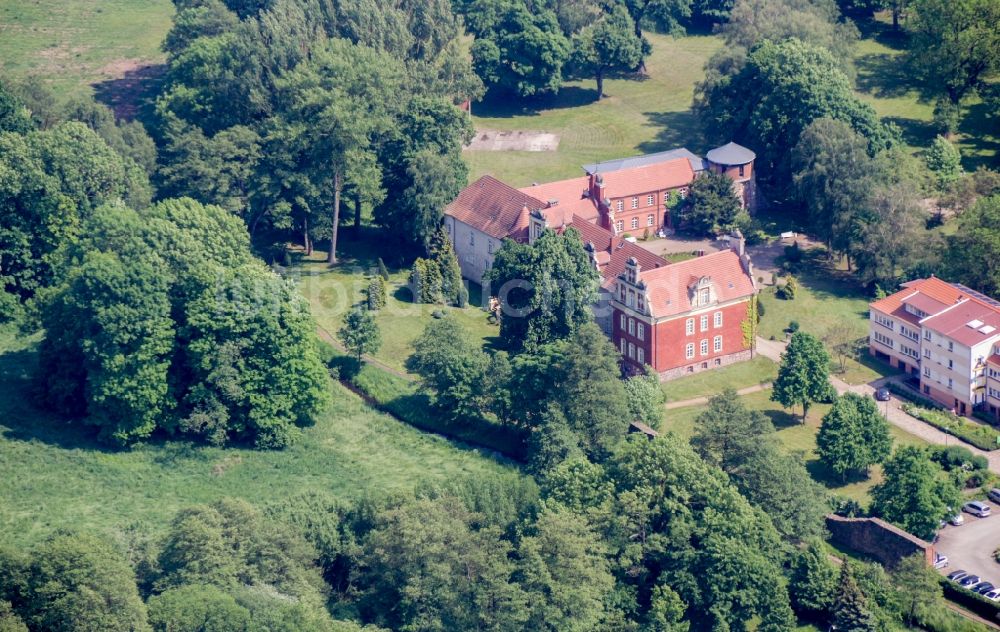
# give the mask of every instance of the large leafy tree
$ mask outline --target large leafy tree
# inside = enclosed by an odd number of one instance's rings
[[[749,50],[764,40],[776,42],[792,38],[830,50],[842,69],[851,72],[850,61],[859,34],[852,21],[843,19],[836,2],[832,0],[736,0],[733,4],[728,20],[719,28],[731,53]],[[727,52],[717,54],[716,61],[726,58]]]
[[[909,48],[912,65],[931,93],[940,95],[945,102],[939,106],[957,111],[967,97],[986,85],[988,77],[1000,68],[1000,36],[995,25],[1000,22],[1000,6],[994,0],[918,0],[912,3],[913,17],[909,24],[912,40]],[[958,122],[958,116],[949,118],[947,132],[953,132]]]
[[[796,405],[801,405],[803,409],[803,423],[813,402],[827,401],[832,397],[833,389],[829,381],[829,371],[830,357],[822,343],[812,335],[804,332],[796,332],[792,337],[783,354],[777,378],[774,382],[770,399],[787,408],[792,408]]]
[[[355,359],[360,362],[363,356],[375,353],[381,347],[381,333],[375,318],[375,313],[369,310],[358,307],[351,310],[344,318],[343,325],[338,331],[338,338]]]
[[[62,412],[79,415],[100,428],[101,437],[118,444],[132,443],[158,429],[200,436],[216,444],[231,439],[252,440],[260,447],[285,447],[297,437],[297,426],[309,423],[328,402],[327,378],[314,343],[315,326],[302,295],[252,258],[243,222],[218,207],[204,207],[191,199],[161,202],[141,215],[123,206],[102,206],[85,226],[79,241],[68,253],[69,263],[59,285],[47,295],[42,317],[48,335],[42,345],[39,378],[48,404]]]
[[[832,607],[837,590],[837,572],[829,557],[826,548],[821,541],[813,540],[795,554],[791,561],[790,583],[789,585],[793,606],[798,614],[805,616],[824,617]]]
[[[698,177],[691,185],[688,197],[678,209],[677,218],[686,229],[701,235],[712,234],[735,228],[740,221],[741,205],[735,190],[733,180],[724,174],[708,172]]]
[[[434,393],[435,403],[444,414],[454,418],[461,418],[479,414],[485,410],[489,400],[489,394],[484,389],[490,364],[488,356],[476,345],[471,342],[469,333],[453,318],[442,318],[430,322],[422,334],[413,344],[414,351],[407,361],[407,368],[421,376],[423,386]]]
[[[501,3],[490,0],[480,0],[470,10],[468,25],[476,37],[472,47],[473,67],[489,89],[521,97],[540,96],[557,92],[562,82],[562,68],[570,53],[570,46],[560,29],[556,14],[540,7],[533,12],[520,0],[505,0]]]
[[[914,446],[902,446],[884,465],[884,481],[872,489],[872,512],[923,539],[931,540],[941,521],[958,511],[961,497],[953,482],[945,476],[940,467],[932,461],[925,450]]]
[[[1000,295],[1000,194],[989,197],[981,198],[959,218],[959,228],[953,236],[948,237],[943,263],[949,277],[988,295]],[[977,265],[969,265],[969,261],[975,261]]]
[[[608,72],[630,70],[641,62],[644,54],[642,37],[637,34],[633,20],[624,6],[615,4],[610,13],[605,14],[593,24],[587,27],[573,38],[573,47],[570,63],[573,72],[582,76],[591,76],[596,80],[598,100],[604,97],[604,78]]]
[[[824,417],[816,440],[818,453],[822,462],[834,472],[844,478],[853,473],[867,473],[870,467],[885,460],[890,455],[892,442],[887,421],[879,411],[874,400],[854,393],[847,393],[837,398],[831,409]]]
[[[733,140],[757,151],[757,171],[764,184],[771,185],[774,194],[785,195],[784,189],[791,180],[792,152],[804,129],[817,118],[827,117],[846,122],[869,143],[869,151],[873,154],[893,144],[896,134],[878,119],[873,108],[859,99],[853,92],[850,82],[831,53],[824,48],[793,39],[776,43],[764,41],[752,49],[745,58],[733,60],[720,70],[713,70],[696,89],[695,108],[710,137],[719,142]]]
[[[591,304],[595,301],[599,276],[584,248],[576,229],[569,229],[561,236],[548,229],[532,244],[522,244],[507,239],[497,252],[493,266],[484,277],[492,292],[499,296],[503,310],[501,318],[500,339],[505,347],[516,350],[524,348],[531,349],[570,335],[583,324],[592,321]]]

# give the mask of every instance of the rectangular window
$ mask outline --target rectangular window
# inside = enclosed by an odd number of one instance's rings
[[[885,346],[890,348],[894,348],[894,341],[886,336],[883,335],[876,330],[873,334],[874,340]]]
[[[639,204],[638,199],[638,197],[633,197],[631,201],[631,208],[634,209],[638,208]]]
[[[948,362],[948,367],[949,369],[953,369],[953,360],[949,359]]]
[[[702,332],[707,331],[708,329],[708,324],[709,320],[707,315],[702,315],[700,319],[700,328]]]
[[[628,332],[631,336],[635,334],[635,320],[629,317],[628,322]]]
[[[620,329],[623,331],[627,330],[626,329],[626,322],[627,320],[625,315],[621,313],[620,318]]]
[[[617,200],[616,203],[616,210],[620,212],[621,211],[623,210],[624,206],[623,200]]]
[[[953,387],[953,381],[950,377],[948,380],[948,388],[950,391]]]
[[[723,320],[723,316],[721,311],[714,313],[714,328],[721,328]]]
[[[633,343],[628,343],[628,354],[629,358],[634,359],[635,357],[635,347]]]
[[[635,303],[635,292],[631,290],[629,290],[628,295],[627,306],[629,307],[633,307]]]
[[[954,343],[951,341],[949,341],[948,344],[948,350],[951,352],[955,351],[954,350]]]
[[[687,335],[693,335],[695,328],[694,321],[693,317],[686,320],[685,329]]]
[[[647,217],[647,226],[653,226],[655,222],[655,216],[652,214],[648,214]]]
[[[688,189],[686,187],[684,188],[680,188],[678,191],[679,195],[681,199],[685,199],[688,193]]]
[[[644,364],[645,362],[644,353],[644,349],[640,347],[641,348],[637,348],[637,355],[636,359],[639,364]]]
[[[644,332],[644,327],[643,323],[639,322],[636,326],[636,334],[637,338],[641,341],[645,339]]]
[[[475,244],[475,240],[474,233],[470,233],[470,246],[474,246]]]
[[[722,336],[715,336],[713,342],[713,352],[720,352],[722,349]]]
[[[637,294],[637,304],[636,309],[640,312],[644,313],[645,309],[644,304],[644,296],[641,292]]]
[[[930,330],[924,330],[924,339],[930,341],[932,340],[932,334]]]
[[[637,229],[639,224],[639,221],[637,217],[633,217],[631,220],[631,228],[633,229]]]
[[[493,255],[494,245],[491,239],[488,243],[488,253]]]
[[[923,356],[928,359],[931,359],[932,355],[930,349],[926,348],[923,351]]]
[[[620,338],[620,351],[622,356],[626,355],[626,342],[624,338]]]
[[[619,296],[620,294],[619,300],[624,303],[625,301],[626,293],[626,289],[624,285],[623,284],[619,284]]]
[[[703,339],[700,343],[700,354],[703,356],[708,355],[709,344],[707,339]]]
[[[616,233],[622,233],[624,230],[624,221],[622,220],[618,220],[615,225],[616,227]]]
[[[925,366],[923,372],[924,377],[930,378],[931,376],[931,372],[930,368]]]
[[[651,194],[647,196],[647,206],[652,206],[655,202],[655,196]]]
[[[744,177],[745,175],[745,170],[744,172],[745,167],[744,165],[740,165],[739,168],[739,175],[740,177]]]
[[[685,348],[685,356],[688,360],[694,358],[695,352],[695,345],[692,343],[688,343]]]

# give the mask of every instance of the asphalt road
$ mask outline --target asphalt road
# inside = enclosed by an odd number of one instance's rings
[[[949,524],[939,532],[938,540],[935,544],[935,551],[949,557],[949,566],[940,572],[945,575],[957,570],[963,570],[979,575],[982,579],[1000,586],[1000,563],[994,562],[993,553],[1000,545],[1000,516],[996,515],[981,519],[964,512],[965,523],[957,527]],[[992,504],[994,511],[998,510],[996,504]]]

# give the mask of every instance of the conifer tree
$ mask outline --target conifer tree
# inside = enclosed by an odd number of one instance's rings
[[[837,593],[833,607],[833,627],[839,632],[874,632],[878,627],[876,618],[871,610],[866,598],[854,578],[851,566],[848,560],[843,560]]]

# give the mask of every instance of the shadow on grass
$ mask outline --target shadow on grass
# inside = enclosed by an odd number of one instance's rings
[[[843,477],[833,471],[817,457],[806,461],[806,468],[812,478],[826,487],[832,489],[840,488],[847,485],[865,482],[869,479],[869,475],[866,473],[855,472]]]
[[[654,139],[640,143],[636,148],[643,153],[651,153],[684,147],[698,154],[704,147],[704,140],[699,123],[695,114],[691,109],[682,111],[662,112],[644,112],[650,124],[659,129]]]
[[[963,166],[969,170],[974,170],[981,166],[996,169],[1000,163],[1000,125],[997,114],[991,110],[988,104],[980,102],[969,106],[960,125],[960,132],[966,137],[962,140],[967,144],[972,146],[978,155],[972,156],[963,156]],[[993,152],[992,157],[981,154]]]
[[[887,53],[872,53],[856,59],[855,64],[858,70],[857,83],[859,90],[879,98],[892,98],[905,96],[915,90],[912,74],[898,55]]]
[[[563,86],[557,94],[530,99],[526,99],[508,95],[495,95],[489,94],[480,102],[473,105],[473,111],[476,116],[487,118],[510,118],[522,116],[538,116],[543,110],[564,109],[584,106],[597,102],[597,93],[596,88],[586,88],[578,86]]]
[[[801,426],[803,423],[800,416],[784,410],[778,410],[771,409],[763,412],[769,418],[776,430],[786,429],[785,428]]]
[[[148,127],[151,120],[153,103],[166,73],[166,64],[148,64],[126,71],[121,78],[106,80],[93,84],[95,99],[113,110],[117,118],[127,120],[138,119]]]

